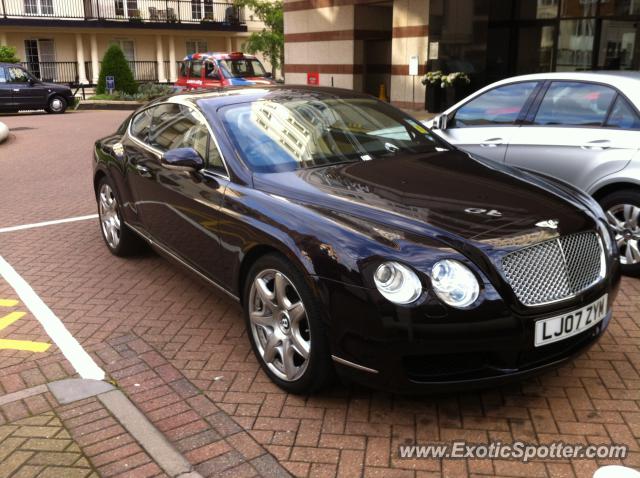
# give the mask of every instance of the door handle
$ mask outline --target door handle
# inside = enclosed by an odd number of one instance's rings
[[[498,146],[500,146],[504,144],[504,142],[503,138],[492,138],[484,140],[480,144],[480,146],[484,148],[494,148]]]
[[[148,178],[152,177],[152,174],[150,169],[142,165],[137,164],[136,163],[135,168],[140,175],[140,176]]]
[[[611,147],[611,142],[608,140],[596,140],[585,143],[579,147],[584,150],[603,150],[607,149]]]

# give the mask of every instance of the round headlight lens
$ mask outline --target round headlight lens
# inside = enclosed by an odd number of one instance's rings
[[[384,262],[376,270],[374,276],[374,282],[378,290],[385,298],[394,303],[399,304],[408,304],[415,301],[420,295],[422,291],[422,285],[417,275],[409,268],[401,264],[394,262]]]
[[[466,266],[459,262],[454,260],[445,259],[438,262],[432,267],[432,284],[435,292],[440,299],[450,306],[458,308],[464,308],[474,303],[479,295],[479,284],[474,274]]]

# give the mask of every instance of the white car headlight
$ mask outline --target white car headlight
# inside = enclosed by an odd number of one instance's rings
[[[474,274],[466,266],[459,262],[454,260],[445,259],[433,264],[431,275],[433,288],[437,296],[448,305],[458,308],[464,308],[474,303],[479,295],[479,284]]]
[[[397,262],[383,262],[376,270],[374,276],[374,282],[378,290],[385,298],[394,303],[399,304],[408,304],[415,301],[420,295],[422,291],[422,285],[417,275],[409,268]]]

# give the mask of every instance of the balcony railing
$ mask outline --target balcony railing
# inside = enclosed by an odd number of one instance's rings
[[[24,62],[21,64],[40,80],[49,82],[70,84],[74,85],[79,83],[78,64],[74,61],[59,62]],[[133,74],[135,80],[139,82],[159,82],[158,65],[156,61],[143,61],[129,61],[129,65]],[[85,64],[85,71],[87,79],[90,83],[93,76],[92,62],[88,61]],[[169,79],[169,61],[164,61],[162,67],[164,70],[164,78]]]
[[[27,19],[32,18],[58,20],[103,20],[134,24],[145,23],[179,23],[211,25],[211,27],[236,28],[245,24],[244,9],[228,3],[217,3],[210,0],[0,0],[0,19],[5,18]]]

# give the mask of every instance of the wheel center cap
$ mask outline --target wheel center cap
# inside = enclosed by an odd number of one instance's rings
[[[282,331],[286,333],[290,330],[291,323],[287,313],[286,312],[282,312],[280,316],[279,324]]]
[[[628,240],[632,238],[633,237],[633,233],[631,230],[627,229],[626,228],[623,232],[623,236],[625,240]]]

